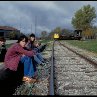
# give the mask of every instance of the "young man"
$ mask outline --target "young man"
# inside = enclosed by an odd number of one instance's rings
[[[6,41],[4,37],[0,37],[0,62],[4,62],[5,55],[7,50],[5,44]]]
[[[28,41],[28,39],[25,35],[21,35],[23,36],[20,36],[17,42],[18,43],[15,43],[9,47],[6,53],[4,61],[4,64],[6,72],[9,72],[9,76],[13,78],[14,77],[16,78],[20,75],[17,75],[18,65],[19,67],[19,62],[20,62],[22,57],[25,56],[29,57],[29,58],[35,55],[35,52],[33,50],[29,51],[24,49],[25,46]],[[31,73],[30,70],[25,72],[24,70],[24,75],[25,77],[27,73],[27,76],[31,76],[32,77],[34,74],[33,67],[30,67],[34,65],[33,64],[28,62],[30,62],[30,60],[23,59],[24,63],[23,61],[24,65],[24,68],[26,63],[27,66],[26,67],[28,66],[28,68],[31,68]],[[31,79],[33,78],[28,77],[26,81],[26,79],[22,81],[36,82],[35,81],[37,80],[35,79]],[[25,71],[25,67],[24,69]]]
[[[36,53],[36,55],[34,55],[34,60],[35,60],[37,64],[44,65],[45,65],[45,62],[43,61],[45,61],[41,54],[39,48],[38,50],[38,46],[36,42],[35,44],[35,35],[32,33],[30,36],[30,38],[28,44],[26,45],[27,49],[32,50],[34,50]]]

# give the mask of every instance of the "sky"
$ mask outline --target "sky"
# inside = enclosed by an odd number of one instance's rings
[[[89,4],[96,9],[96,15],[97,13],[97,1],[0,1],[0,25],[3,26],[11,26],[16,28],[22,32],[26,34],[34,33],[38,36],[40,35],[41,31],[47,31],[49,33],[54,29],[57,27],[65,28],[68,29],[72,30],[74,29],[71,23],[72,17],[74,17],[74,13],[85,5],[87,5]],[[97,25],[97,17],[95,20],[95,25]]]

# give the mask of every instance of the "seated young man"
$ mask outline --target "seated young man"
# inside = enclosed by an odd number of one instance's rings
[[[44,58],[43,58],[41,53],[40,52],[39,48],[38,48],[41,44],[39,46],[38,42],[36,42],[35,38],[36,40],[35,36],[36,35],[32,33],[29,37],[29,40],[26,46],[27,49],[29,50],[33,50],[37,53],[34,55],[34,60],[35,60],[37,64],[42,65],[42,66],[46,64]]]
[[[5,55],[7,50],[6,49],[5,43],[6,41],[4,37],[0,37],[0,62],[4,62]]]

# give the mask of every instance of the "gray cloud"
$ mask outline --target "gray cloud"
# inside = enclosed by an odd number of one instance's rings
[[[15,27],[25,33],[28,33],[35,32],[35,16],[36,18],[36,28],[37,34],[40,34],[40,32],[45,30],[49,32],[55,28],[55,27],[59,26],[63,28],[66,28],[73,29],[73,28],[71,24],[71,20],[74,15],[74,13],[84,5],[90,4],[92,6],[97,10],[97,1],[0,1],[0,25],[9,25]],[[96,26],[97,24],[97,23],[95,23]],[[97,22],[97,20],[95,21]],[[97,11],[96,12],[97,14]]]

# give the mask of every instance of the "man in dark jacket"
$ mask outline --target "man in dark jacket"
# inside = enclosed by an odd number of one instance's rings
[[[6,49],[5,43],[6,41],[4,37],[0,37],[0,62],[4,62],[5,55],[7,50]]]

